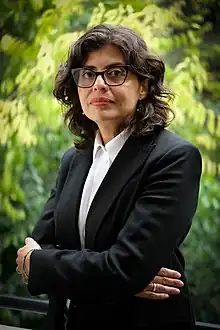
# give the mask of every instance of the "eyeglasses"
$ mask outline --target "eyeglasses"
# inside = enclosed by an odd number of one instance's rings
[[[88,88],[93,86],[98,76],[101,75],[101,76],[105,83],[109,86],[117,86],[122,85],[125,81],[126,80],[129,68],[129,65],[125,65],[121,66],[118,66],[110,67],[103,71],[99,72],[85,67],[86,68],[80,68],[72,69],[71,71],[74,81],[78,87],[84,88]]]

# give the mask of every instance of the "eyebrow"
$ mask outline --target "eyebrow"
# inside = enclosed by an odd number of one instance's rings
[[[124,63],[120,62],[116,62],[112,63],[104,67],[104,70],[111,67],[117,66],[121,66],[125,65]],[[97,70],[97,67],[89,65],[84,65],[83,67],[88,69]]]

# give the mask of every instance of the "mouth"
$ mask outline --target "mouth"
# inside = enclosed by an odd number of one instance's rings
[[[113,103],[113,101],[107,98],[100,97],[102,98],[93,98],[90,102],[90,104],[94,105],[98,105],[100,106],[105,105],[111,103]]]

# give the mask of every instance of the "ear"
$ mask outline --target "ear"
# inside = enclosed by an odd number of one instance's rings
[[[141,83],[139,91],[139,100],[142,100],[147,96],[148,92],[148,86],[145,80],[143,83]]]

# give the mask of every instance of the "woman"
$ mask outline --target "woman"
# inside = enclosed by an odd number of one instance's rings
[[[151,54],[143,40],[130,29],[122,26],[100,25],[86,32],[72,47],[67,62],[60,69],[56,78],[54,94],[57,99],[69,107],[65,117],[73,134],[79,138],[75,143],[75,147],[67,151],[63,157],[57,181],[38,223],[34,229],[32,239],[27,237],[24,248],[19,249],[17,259],[17,269],[28,282],[28,290],[32,295],[47,294],[51,297],[47,329],[64,329],[64,311],[67,299],[70,301],[67,317],[66,329],[83,329],[94,325],[96,329],[186,329],[193,327],[194,321],[184,270],[184,260],[179,248],[188,233],[197,205],[201,168],[201,156],[196,147],[165,129],[169,122],[172,112],[167,102],[170,96],[163,86],[164,65],[161,59]],[[148,299],[150,290],[154,292],[158,287],[162,293],[162,300]],[[181,283],[178,279],[179,272],[184,285],[176,295]],[[163,271],[167,272],[163,283]]]

